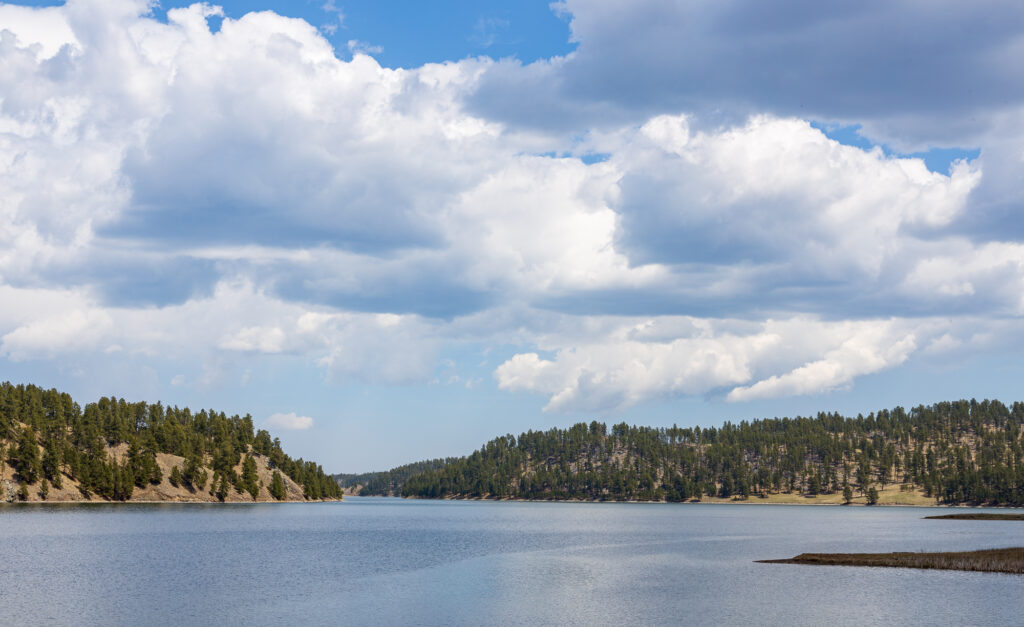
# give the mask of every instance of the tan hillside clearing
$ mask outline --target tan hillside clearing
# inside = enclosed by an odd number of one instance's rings
[[[135,487],[128,502],[219,502],[218,498],[209,491],[215,473],[209,466],[210,460],[208,456],[203,463],[208,476],[206,484],[202,489],[192,489],[184,485],[176,487],[170,483],[169,478],[174,467],[183,468],[185,461],[183,457],[159,452],[156,458],[163,475],[161,483],[155,485],[148,483],[143,487]],[[104,498],[93,494],[85,495],[79,488],[79,483],[63,474],[61,489],[51,486],[45,502],[108,502]],[[265,456],[252,454],[256,464],[259,489],[256,502],[277,502],[269,493],[273,472]],[[6,463],[0,472],[0,502],[19,500],[17,496],[20,484],[14,475],[14,470]],[[304,501],[302,487],[282,472],[281,476],[286,490],[286,501]],[[224,502],[254,502],[249,492],[239,492],[231,487]],[[127,454],[128,445],[123,443],[113,447],[108,447],[108,453],[122,464]],[[39,493],[42,481],[37,482],[28,486],[28,502],[38,502],[44,500]],[[233,470],[240,475],[244,456]]]

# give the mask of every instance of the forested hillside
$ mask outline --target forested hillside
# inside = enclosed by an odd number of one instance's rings
[[[843,500],[877,501],[879,490],[917,492],[937,503],[1024,505],[1024,449],[1022,445],[1023,402],[1008,407],[997,401],[958,401],[905,410],[899,407],[853,418],[823,413],[814,418],[771,419],[705,428],[655,428],[582,422],[570,428],[499,437],[467,457],[409,478],[402,487],[404,497],[469,497],[543,499],[663,500],[680,501],[710,497],[745,498],[786,494],[814,495],[841,494]]]
[[[345,491],[363,496],[401,496],[401,489],[405,482],[410,477],[427,471],[440,469],[447,464],[454,462],[461,458],[451,458],[427,460],[399,466],[388,471],[357,474],[338,474],[332,476]]]
[[[97,498],[108,500],[311,500],[341,498],[341,488],[314,462],[291,458],[282,451],[279,441],[264,430],[255,431],[251,416],[230,416],[210,410],[197,411],[142,402],[130,403],[122,399],[103,398],[82,407],[67,394],[30,385],[0,384],[0,500],[86,500]]]

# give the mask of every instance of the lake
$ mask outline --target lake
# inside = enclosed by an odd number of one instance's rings
[[[0,506],[0,621],[4,624],[315,624],[377,625],[768,624],[965,624],[1020,625],[1024,619],[1024,576],[892,569],[756,564],[755,559],[791,557],[802,552],[854,552],[966,550],[1024,545],[1024,522],[922,520],[935,509],[742,505],[412,501],[352,497],[342,503],[242,505],[125,504]]]

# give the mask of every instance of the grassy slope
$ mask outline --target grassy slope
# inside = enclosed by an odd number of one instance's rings
[[[802,505],[843,505],[844,501],[841,493],[810,496],[793,493],[772,493],[762,497],[754,495],[746,499],[739,497],[731,497],[725,498],[704,496],[700,499],[699,503],[738,504],[779,504]],[[916,488],[912,491],[903,491],[899,484],[891,484],[884,487],[878,488],[879,498],[877,505],[891,506],[893,505],[931,507],[937,506],[935,499],[926,497],[922,489]],[[851,505],[866,505],[866,498],[858,493],[852,500]],[[448,496],[443,498],[452,499],[460,498]],[[530,500],[546,500],[544,499],[526,499]],[[557,501],[563,499],[549,499]],[[691,500],[690,503],[699,501]]]
[[[218,498],[208,493],[213,474],[212,468],[206,467],[209,478],[204,489],[192,491],[183,486],[175,487],[168,481],[173,466],[184,467],[184,457],[161,453],[156,456],[163,475],[163,481],[157,485],[147,484],[144,488],[135,487],[129,502],[159,501],[164,502],[218,502]],[[104,498],[94,495],[87,498],[79,491],[77,482],[65,475],[61,490],[51,486],[46,502],[106,502]],[[4,464],[0,476],[0,502],[17,500],[16,495],[21,483],[14,477],[14,471],[8,464]],[[274,502],[268,490],[272,477],[273,470],[269,468],[266,457],[256,455],[255,458],[259,480],[262,484],[257,498],[257,502]],[[286,489],[288,501],[304,501],[302,487],[281,472]],[[231,488],[225,502],[254,502],[248,492],[240,493]],[[40,481],[29,486],[29,502],[43,501],[39,494]],[[127,450],[127,443],[107,449],[121,462]],[[242,463],[235,467],[236,472],[242,474]]]
[[[840,505],[844,503],[843,497],[841,493],[808,496],[794,493],[781,493],[777,494],[768,494],[765,499],[754,495],[745,500],[737,500],[730,498],[704,497],[701,502],[716,503],[736,502],[749,503],[778,504],[825,505]],[[924,496],[923,490],[916,488],[912,491],[902,491],[899,484],[891,484],[878,489],[879,495],[878,505],[885,505],[936,506],[935,499]],[[851,504],[856,505],[866,505],[866,499],[863,495],[857,494]]]

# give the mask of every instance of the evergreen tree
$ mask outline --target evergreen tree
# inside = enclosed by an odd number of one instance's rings
[[[156,461],[155,454],[154,452],[147,459],[145,463],[149,471],[148,474],[149,482],[154,485],[159,485],[163,480],[163,473]]]
[[[205,469],[204,471],[199,456],[194,454],[187,457],[184,465],[184,469],[180,474],[180,480],[191,489],[202,489],[202,486],[205,485]],[[200,476],[201,472],[203,481],[199,482]]]
[[[30,426],[22,429],[17,448],[15,452],[16,458],[14,465],[15,470],[22,480],[30,484],[35,482],[42,474],[42,466],[35,432]]]
[[[133,471],[129,461],[127,459],[124,464],[120,466],[112,463],[112,470],[115,477],[113,499],[121,501],[126,501],[131,498],[135,485],[135,481]]]
[[[808,494],[812,495],[816,495],[820,493],[822,489],[821,481],[817,473],[815,472],[810,475],[808,482]]]
[[[61,460],[57,441],[54,439],[50,439],[45,446],[41,466],[43,475],[49,480],[55,481],[60,474],[60,468]]]
[[[276,470],[274,470],[272,476],[271,484],[269,488],[270,495],[278,501],[286,499],[286,489],[281,474]]]
[[[258,480],[257,469],[255,461],[250,455],[246,455],[243,465],[243,470],[241,478],[241,482],[246,491],[250,494],[254,501],[257,499],[259,488],[257,484]]]
[[[207,471],[203,468],[199,468],[194,474],[192,483],[194,488],[198,490],[202,490],[205,486],[208,479],[208,475]]]
[[[225,501],[229,493],[229,480],[227,476],[222,472],[220,476],[220,481],[216,491],[215,495],[221,502]]]

